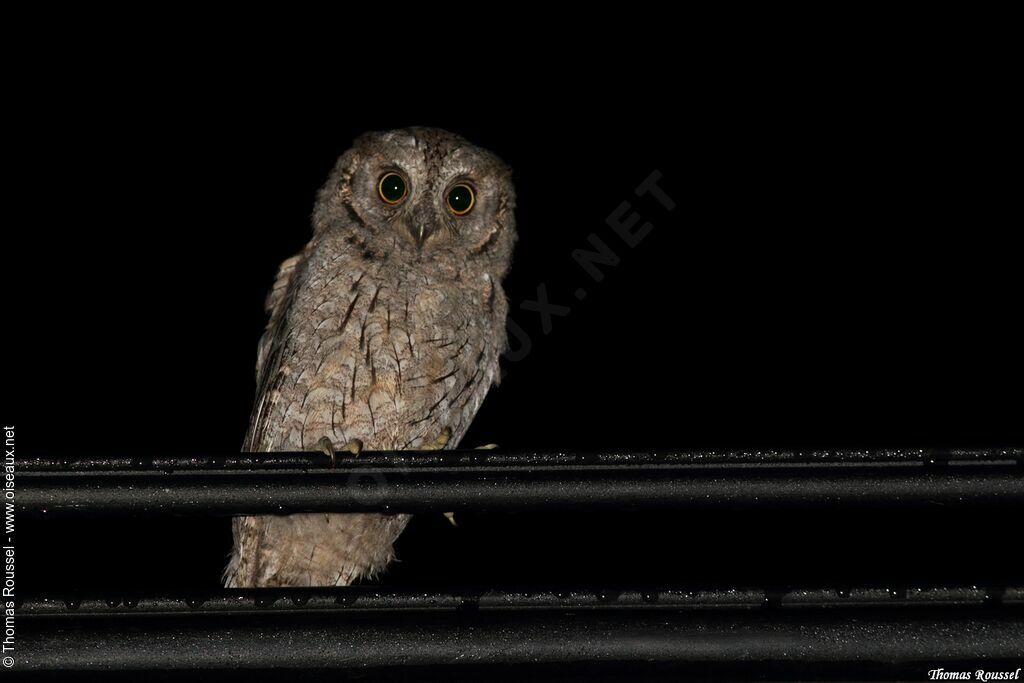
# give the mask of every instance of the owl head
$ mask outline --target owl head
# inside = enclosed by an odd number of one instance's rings
[[[493,154],[441,129],[412,128],[367,134],[358,138],[351,149],[341,156],[318,195],[313,217],[314,233],[340,235],[367,250],[368,257],[395,258],[429,267],[444,265],[456,271],[478,267],[499,278],[507,272],[515,239],[514,208],[515,197],[508,167]]]

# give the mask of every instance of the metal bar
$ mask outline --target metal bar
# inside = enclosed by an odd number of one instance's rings
[[[564,592],[401,595],[361,589],[226,592],[215,595],[102,602],[29,599],[19,605],[19,670],[189,670],[203,668],[380,669],[450,666],[455,673],[506,665],[596,666],[668,664],[674,666],[753,666],[760,676],[770,667],[849,675],[856,670],[890,673],[900,667],[924,677],[933,667],[984,661],[986,670],[1016,667],[1024,647],[1024,592],[1019,586],[988,592],[966,587],[894,591],[874,588],[845,591],[804,590]]]
[[[480,451],[437,453],[377,453],[339,461],[333,469],[325,456],[310,453],[238,454],[228,456],[82,459],[56,457],[31,459],[18,465],[17,512],[40,517],[92,514],[226,514],[338,511],[426,512],[431,511],[599,508],[614,509],[788,506],[797,507],[858,506],[1024,506],[1024,454],[1020,448],[981,451],[899,451],[668,453],[499,453]]]
[[[471,590],[427,591],[378,586],[356,586],[326,588],[229,589],[173,595],[128,596],[124,595],[63,595],[31,596],[20,599],[16,606],[18,618],[106,616],[145,616],[178,614],[269,613],[314,612],[348,614],[359,612],[518,610],[595,610],[624,609],[669,610],[773,609],[796,610],[925,607],[1024,607],[1024,585],[972,586],[885,587],[873,586],[834,588],[662,588],[631,589],[533,587],[528,590]]]
[[[738,464],[765,464],[910,463],[934,465],[1003,462],[1021,462],[1024,458],[1024,447],[966,449],[929,448],[907,449],[745,450],[627,451],[590,452],[561,451],[454,450],[450,451],[365,451],[355,459],[338,460],[337,466],[448,467],[496,466],[509,467],[620,466]],[[33,472],[185,470],[328,469],[331,461],[321,452],[232,452],[220,454],[174,454],[150,455],[134,454],[91,456],[62,453],[22,458],[18,461],[19,471]]]

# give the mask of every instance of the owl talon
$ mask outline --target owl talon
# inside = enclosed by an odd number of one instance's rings
[[[452,435],[452,430],[446,426],[436,438],[423,444],[420,448],[422,450],[443,450],[450,440]]]
[[[450,522],[452,526],[457,527],[458,525],[456,521],[454,516],[455,512],[444,512],[444,517]]]
[[[336,452],[348,452],[357,457],[361,452],[363,445],[359,439],[353,439],[336,451],[331,441],[328,437],[324,436],[316,444],[317,448],[331,458],[331,468],[335,467],[336,463]]]
[[[336,455],[331,440],[325,436],[319,439],[316,445],[317,449],[330,457],[332,469],[336,464]]]
[[[476,447],[475,450],[493,450],[499,448],[499,445],[495,443],[489,443]]]

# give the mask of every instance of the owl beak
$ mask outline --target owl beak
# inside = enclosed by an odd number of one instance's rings
[[[430,230],[427,226],[426,222],[418,221],[410,221],[407,225],[407,230],[417,249],[422,249],[423,245],[430,234]]]
[[[431,227],[431,215],[418,211],[412,214],[407,222],[408,230],[417,248],[421,249],[426,241],[430,236],[432,232]]]

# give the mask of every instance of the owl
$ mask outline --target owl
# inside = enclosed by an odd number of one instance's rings
[[[459,443],[492,384],[499,381],[499,357],[506,347],[507,302],[502,286],[515,242],[514,195],[510,169],[493,154],[453,134],[438,129],[414,128],[363,135],[340,157],[317,196],[312,217],[313,237],[301,252],[283,262],[265,305],[270,319],[257,349],[257,394],[243,451],[313,451],[322,449],[355,458],[360,449],[379,450],[450,448]],[[393,544],[410,519],[409,515],[365,513],[238,516],[233,521],[234,548],[223,578],[227,587],[300,586],[339,586],[376,575],[394,558]]]

